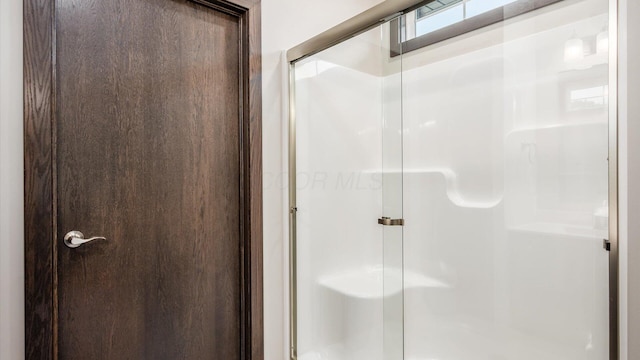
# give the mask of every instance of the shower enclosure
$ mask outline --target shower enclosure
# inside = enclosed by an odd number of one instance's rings
[[[616,2],[611,0],[434,0],[423,2],[405,0],[385,3],[289,51],[291,107],[290,131],[291,359],[305,360],[617,360],[617,341],[616,32]]]

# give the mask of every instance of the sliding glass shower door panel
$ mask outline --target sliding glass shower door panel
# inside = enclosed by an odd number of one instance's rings
[[[382,167],[381,172],[383,200],[382,204],[383,244],[383,267],[384,271],[383,284],[384,299],[383,304],[383,320],[384,326],[383,339],[383,360],[399,360],[404,359],[404,291],[403,240],[403,147],[402,86],[403,77],[402,66],[402,56],[392,57],[389,49],[384,49],[382,56],[384,64],[382,78],[383,91],[382,104]],[[385,34],[390,34],[389,27],[394,26],[397,22],[392,22],[384,28]]]
[[[296,139],[296,246],[297,280],[293,290],[297,294],[296,350],[299,360],[401,360],[403,343],[402,308],[402,227],[396,225],[402,218],[401,82],[400,61],[390,62],[389,24],[384,24],[326,50],[293,63],[294,81]]]
[[[403,55],[404,194],[405,344],[405,359],[472,360],[601,360],[609,358],[608,253],[602,247],[608,231],[608,0],[569,0]],[[412,286],[411,273],[423,279],[420,286]]]

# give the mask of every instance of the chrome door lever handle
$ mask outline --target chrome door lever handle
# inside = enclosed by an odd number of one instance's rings
[[[85,239],[83,234],[79,231],[70,231],[65,235],[64,239],[64,243],[67,247],[72,248],[76,248],[86,243],[96,240],[106,240],[106,237],[93,237]]]

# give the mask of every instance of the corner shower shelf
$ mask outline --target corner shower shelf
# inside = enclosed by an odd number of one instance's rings
[[[349,271],[342,273],[328,275],[319,278],[318,283],[323,286],[334,291],[353,298],[370,299],[378,299],[382,298],[384,294],[391,296],[398,294],[402,290],[404,282],[404,288],[448,288],[449,286],[441,281],[410,271],[404,270],[404,280],[400,269],[389,269],[385,270],[381,267],[371,267],[362,269]],[[384,281],[385,277],[388,280],[386,285]]]

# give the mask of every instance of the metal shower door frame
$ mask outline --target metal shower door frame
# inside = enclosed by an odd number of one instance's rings
[[[424,0],[388,0],[314,37],[287,51],[287,58],[289,73],[289,128],[288,135],[289,241],[289,356],[291,360],[297,360],[297,323],[298,319],[297,306],[297,251],[296,146],[295,70],[295,64],[299,61],[354,37],[394,18],[408,13],[429,2]],[[619,0],[609,0],[609,108],[608,112],[609,146],[608,154],[609,166],[608,172],[609,186],[609,239],[610,244],[609,257],[609,360],[620,360],[619,311],[619,235],[618,144],[618,112],[619,24]]]

